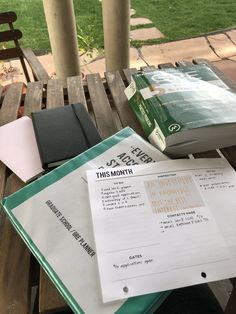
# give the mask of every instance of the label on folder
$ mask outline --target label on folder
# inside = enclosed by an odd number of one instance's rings
[[[96,251],[93,236],[86,178],[86,170],[95,168],[112,167],[128,164],[137,164],[143,162],[152,162],[167,159],[164,155],[139,136],[131,128],[125,128],[119,132],[33,182],[2,201],[3,207],[10,220],[57,288],[70,306],[74,313],[105,314],[117,313],[124,314],[132,312],[136,314],[151,313],[153,308],[157,308],[169,294],[169,292],[158,293],[120,301],[104,304],[101,297],[96,259]]]

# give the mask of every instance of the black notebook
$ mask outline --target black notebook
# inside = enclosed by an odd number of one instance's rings
[[[101,141],[101,138],[90,117],[83,105],[79,103],[51,109],[47,109],[37,112],[32,112],[32,118],[36,139],[43,168],[46,169],[58,166],[93,146]]]

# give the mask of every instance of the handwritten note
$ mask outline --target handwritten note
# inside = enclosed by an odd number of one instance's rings
[[[236,250],[235,246],[236,232],[234,227],[236,222],[236,202],[235,198],[236,188],[235,172],[224,159],[203,159],[201,160],[186,160],[164,161],[158,164],[154,164],[88,171],[87,174],[93,223],[103,299],[106,302],[137,295],[170,289],[229,277],[236,274]],[[225,227],[226,221],[228,226],[226,232]]]

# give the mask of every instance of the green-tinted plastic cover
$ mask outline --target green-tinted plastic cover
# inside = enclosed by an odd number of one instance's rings
[[[168,136],[174,133],[206,126],[223,124],[236,122],[236,96],[212,70],[207,66],[203,64],[196,65],[143,72],[139,72],[132,75],[133,85],[134,92],[129,100],[131,106],[138,118],[147,136],[149,136],[158,125],[163,140]]]
[[[83,165],[87,162],[92,160],[123,140],[128,138],[135,133],[131,128],[125,128],[119,132],[78,156],[35,181],[8,197],[5,198],[0,202],[12,223],[27,245],[63,296],[70,306],[74,313],[81,314],[84,312],[78,303],[54,270],[29,236],[26,231],[15,217],[13,212],[14,208],[18,206],[33,196],[52,184],[56,182]],[[164,291],[166,292],[156,293],[130,298],[126,300],[116,313],[119,314],[134,314],[153,313],[167,297],[172,291]]]

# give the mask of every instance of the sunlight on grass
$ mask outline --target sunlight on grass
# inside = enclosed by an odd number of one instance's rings
[[[157,43],[198,36],[210,32],[236,26],[236,2],[231,0],[187,0],[131,0],[132,7],[137,11],[135,17],[142,17],[149,18],[155,26],[165,35],[165,39],[150,41],[148,43]],[[13,11],[17,12],[18,18],[16,26],[23,31],[23,38],[21,41],[22,46],[26,47],[30,47],[37,52],[45,52],[50,51],[50,46],[43,8],[43,4],[42,0],[0,0],[0,12]],[[91,46],[98,49],[103,47],[103,34],[102,21],[101,2],[97,0],[74,0],[75,13],[77,25],[79,30],[79,44],[84,50],[86,46]],[[145,42],[134,42],[134,46],[138,47]],[[139,28],[139,26],[133,28]]]

